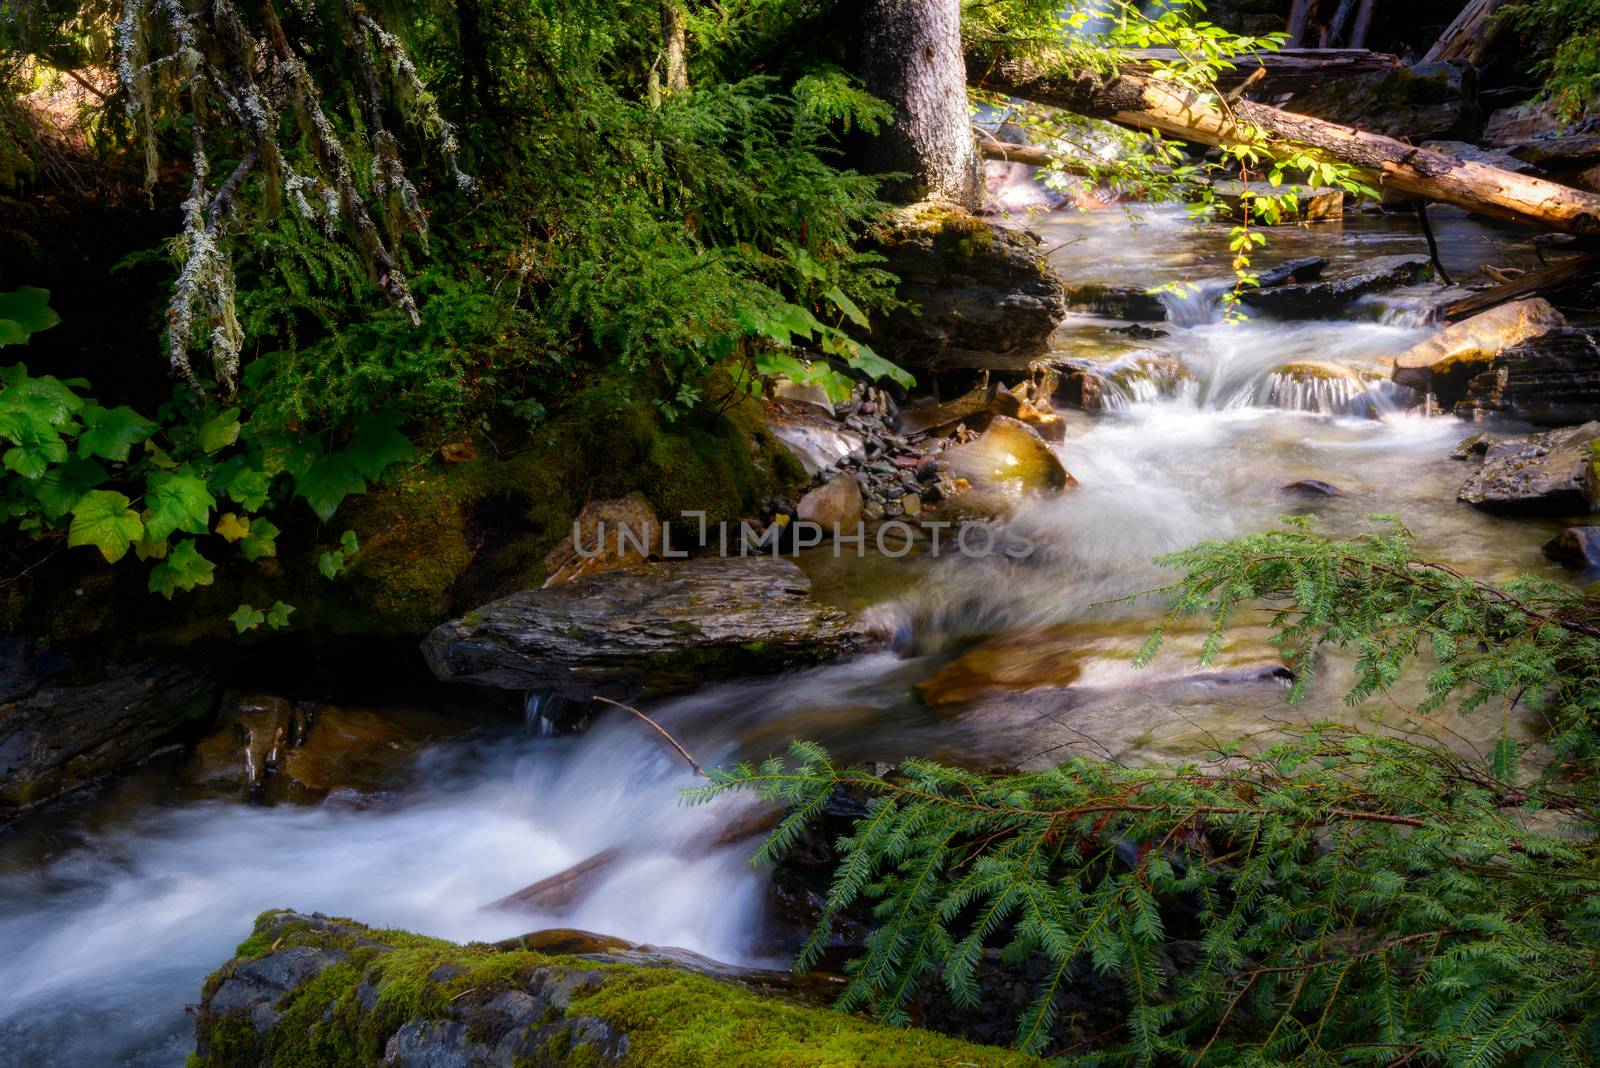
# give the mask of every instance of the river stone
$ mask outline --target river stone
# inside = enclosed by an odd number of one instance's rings
[[[979,218],[947,205],[919,204],[897,209],[874,239],[875,250],[886,258],[881,267],[901,280],[895,293],[907,306],[875,319],[870,338],[874,350],[904,367],[1023,370],[1047,349],[1051,335],[1066,313],[1060,280],[1042,253],[1039,236]]]
[[[284,698],[270,695],[251,695],[237,698],[225,708],[212,732],[197,744],[185,772],[187,781],[200,785],[223,785],[242,788],[250,795],[258,795],[264,791],[269,773],[280,766],[283,752],[296,740],[304,725],[303,715]]]
[[[1497,307],[1452,324],[1395,358],[1392,380],[1422,393],[1433,392],[1447,408],[1461,398],[1467,380],[1484,369],[1493,358],[1512,346],[1567,325],[1565,317],[1543,298],[1531,297]]]
[[[583,508],[570,533],[545,558],[547,576],[544,586],[552,586],[589,574],[642,563],[651,556],[660,556],[663,548],[662,523],[642,494],[635,492],[621,498],[588,503]]]
[[[1030,492],[1054,492],[1076,484],[1052,449],[1035,430],[1019,420],[1001,416],[993,418],[985,431],[973,441],[947,449],[942,455],[949,463],[949,472],[952,478],[965,479],[974,486],[998,486]]]
[[[1509,442],[1489,448],[1482,469],[1463,485],[1458,498],[1488,511],[1517,514],[1579,515],[1593,511],[1600,499],[1600,421],[1534,435],[1521,442]]]
[[[861,433],[846,427],[831,417],[825,416],[809,405],[798,405],[785,402],[773,406],[768,413],[768,428],[794,455],[808,475],[815,475],[822,469],[835,466],[864,447],[865,439]]]
[[[1330,262],[1326,257],[1299,257],[1257,271],[1258,288],[1269,288],[1281,285],[1311,282],[1319,279]]]
[[[192,649],[182,657],[104,661],[57,652],[43,643],[20,638],[0,638],[0,815],[33,805],[93,782],[141,760],[193,729],[217,708],[221,680],[235,659],[228,651]]]
[[[1600,568],[1600,526],[1580,526],[1567,528],[1542,547],[1545,554],[1558,561],[1576,567],[1587,569]]]
[[[1240,299],[1251,308],[1276,318],[1326,318],[1336,316],[1362,296],[1423,281],[1432,274],[1431,262],[1424,256],[1393,255],[1374,257],[1315,281],[1244,290]]]
[[[425,658],[439,679],[583,698],[595,694],[626,696],[684,691],[710,680],[775,672],[811,665],[878,645],[879,641],[862,622],[810,599],[810,582],[793,562],[772,555],[663,561],[591,575],[552,588],[520,591],[437,627],[422,645]]]
[[[1067,310],[1135,321],[1165,321],[1168,317],[1168,310],[1158,294],[1151,293],[1146,286],[1124,284],[1081,283],[1066,286],[1063,292]]]
[[[839,474],[824,484],[809,491],[799,501],[796,511],[797,520],[818,524],[824,533],[830,536],[836,530],[846,534],[855,530],[861,520],[863,500],[860,486],[853,474],[847,471]]]
[[[1570,328],[1558,328],[1530,338],[1499,353],[1465,382],[1460,399],[1454,405],[1455,415],[1473,420],[1487,414],[1505,415],[1544,425],[1564,425],[1600,417],[1600,348],[1588,332]]]

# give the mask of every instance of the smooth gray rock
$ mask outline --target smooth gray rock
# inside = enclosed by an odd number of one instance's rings
[[[1566,425],[1583,420],[1600,419],[1600,348],[1593,337],[1581,329],[1559,328],[1528,339],[1502,351],[1466,382],[1461,399],[1453,407],[1459,417],[1473,419],[1490,413],[1509,416],[1544,425]]]
[[[1458,498],[1488,511],[1510,514],[1577,515],[1593,512],[1600,498],[1600,421],[1534,435],[1521,442],[1508,442],[1489,447],[1482,469],[1463,485]]]
[[[1565,529],[1542,548],[1545,554],[1560,562],[1583,569],[1600,569],[1600,526],[1580,526]]]
[[[1376,257],[1314,281],[1245,290],[1241,295],[1242,301],[1253,309],[1276,318],[1324,318],[1336,316],[1361,296],[1413,284],[1427,279],[1433,271],[1427,256],[1392,255]]]
[[[811,600],[809,580],[793,562],[778,557],[753,555],[666,561],[600,573],[550,588],[520,591],[439,626],[423,643],[423,653],[438,678],[573,697],[654,694],[686,690],[710,680],[775,672],[814,664],[875,646],[879,639],[850,615]]]

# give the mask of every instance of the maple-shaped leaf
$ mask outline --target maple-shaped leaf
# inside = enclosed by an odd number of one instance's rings
[[[209,455],[235,442],[239,437],[241,426],[239,419],[239,409],[233,408],[219,413],[200,425],[197,434],[197,441],[202,451]]]
[[[46,471],[31,488],[44,516],[52,521],[70,512],[87,491],[103,483],[109,477],[104,468],[93,461],[68,457],[65,462]]]
[[[168,553],[166,559],[151,570],[148,581],[149,592],[160,594],[169,600],[177,590],[190,590],[199,585],[210,585],[214,578],[215,565],[200,554],[194,539],[184,539],[176,544]]]
[[[248,510],[257,510],[266,506],[273,477],[265,472],[248,465],[244,459],[236,457],[220,467],[213,475],[212,484],[215,489]]]
[[[113,563],[125,555],[129,547],[141,537],[144,528],[139,515],[129,508],[129,499],[118,491],[90,490],[72,508],[73,518],[68,531],[68,546],[91,545],[99,549],[106,560]]]
[[[260,609],[256,609],[247,603],[241,603],[235,611],[228,617],[234,624],[236,628],[236,633],[243,633],[259,626],[266,620],[266,613]]]
[[[229,543],[234,543],[250,534],[250,523],[234,513],[228,512],[218,517],[214,532],[221,536]]]
[[[77,454],[81,459],[96,456],[118,462],[127,462],[132,446],[148,439],[158,428],[157,424],[145,418],[127,405],[108,410],[96,404],[90,404],[79,413],[84,425],[77,442]]]
[[[281,629],[287,626],[289,615],[295,611],[295,607],[279,599],[266,614],[266,623],[274,629]]]
[[[241,552],[247,561],[253,562],[263,557],[274,556],[276,552],[275,539],[280,532],[279,528],[265,518],[256,518],[251,521],[248,535],[239,543]]]
[[[58,314],[48,306],[49,290],[33,287],[23,287],[12,291],[0,292],[0,346],[27,343],[30,335],[54,326],[60,322]]]
[[[370,481],[377,481],[387,467],[393,464],[412,460],[416,454],[411,442],[397,429],[404,419],[399,413],[389,410],[370,412],[360,420],[347,448],[343,452],[354,469]]]
[[[196,475],[186,463],[175,471],[154,471],[147,477],[144,501],[148,514],[146,525],[152,537],[163,538],[177,531],[196,534],[208,533],[209,515],[216,503],[204,479]]]
[[[295,478],[295,493],[304,498],[322,521],[329,521],[346,495],[364,492],[367,482],[343,452],[318,457],[304,473]]]

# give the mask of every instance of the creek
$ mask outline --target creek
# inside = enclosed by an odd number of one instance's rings
[[[1367,530],[1375,513],[1397,513],[1416,534],[1423,554],[1484,578],[1562,574],[1539,553],[1556,524],[1496,518],[1455,501],[1466,467],[1448,454],[1475,427],[1400,411],[1391,392],[1361,375],[1427,335],[1418,292],[1362,299],[1341,320],[1222,323],[1211,300],[1228,258],[1222,228],[1194,231],[1177,213],[1146,209],[1137,223],[1116,210],[1054,214],[1033,223],[1067,280],[1149,285],[1175,278],[1201,283],[1199,297],[1175,302],[1167,337],[1136,341],[1109,330],[1121,321],[1073,315],[1056,339],[1063,356],[1103,361],[1111,388],[1102,414],[1070,413],[1061,455],[1079,488],[1023,507],[1013,522],[1036,546],[1026,560],[914,554],[903,561],[812,549],[802,561],[822,599],[894,614],[901,648],[782,677],[720,685],[647,708],[703,765],[763,756],[804,737],[852,760],[928,755],[983,765],[1040,765],[1079,751],[1131,762],[1197,758],[1220,743],[1331,718],[1376,729],[1423,730],[1459,747],[1484,748],[1505,726],[1497,715],[1424,724],[1404,712],[1419,694],[1403,687],[1388,702],[1349,709],[1341,699],[1349,665],[1329,654],[1305,702],[1289,707],[1259,620],[1235,627],[1218,665],[1194,665],[1198,634],[1180,629],[1156,664],[1137,672],[1128,663],[1160,611],[1153,600],[1119,601],[1169,578],[1150,558],[1199,541],[1267,528],[1283,514],[1316,512],[1330,531]],[[763,874],[746,864],[751,842],[720,838],[740,803],[684,808],[677,792],[694,781],[685,764],[637,721],[615,713],[578,736],[542,737],[510,725],[481,725],[417,754],[396,786],[367,803],[240,804],[174,788],[176,762],[157,762],[104,790],[0,830],[0,1064],[178,1065],[193,1043],[185,1006],[266,907],[319,911],[456,939],[496,939],[544,927],[575,927],[747,964],[779,964]],[[1422,247],[1413,219],[1351,216],[1343,222],[1275,231],[1265,260],[1320,254],[1340,264]],[[1522,236],[1445,211],[1435,220],[1447,269],[1466,277]],[[488,907],[506,895],[610,850],[572,903],[546,911]],[[1343,496],[1309,498],[1282,488],[1308,478],[1336,485]],[[1323,370],[1285,375],[1283,366],[1307,361]]]

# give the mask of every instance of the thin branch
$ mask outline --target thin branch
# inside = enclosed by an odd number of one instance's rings
[[[677,740],[653,719],[637,709],[630,706],[605,697],[594,695],[591,700],[614,706],[633,715],[646,723],[665,739],[689,764],[699,777],[709,778],[701,766]]]

